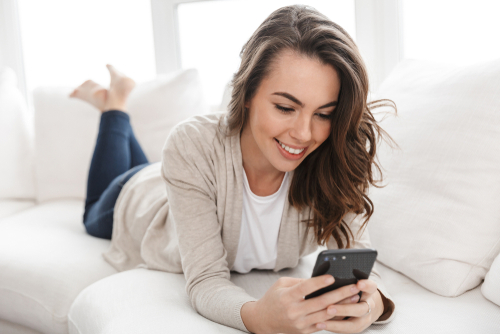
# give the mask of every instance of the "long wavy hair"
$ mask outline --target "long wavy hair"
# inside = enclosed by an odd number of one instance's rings
[[[280,8],[272,13],[258,28],[244,45],[240,53],[241,63],[238,71],[234,74],[231,82],[232,92],[227,114],[219,121],[219,130],[223,131],[222,120],[226,121],[225,135],[233,135],[240,134],[248,119],[248,110],[244,105],[253,98],[261,82],[270,72],[277,55],[285,49],[293,51],[332,66],[338,73],[341,84],[338,102],[331,119],[331,132],[328,138],[295,169],[290,185],[288,199],[291,205],[299,211],[308,206],[312,209],[313,217],[302,221],[307,224],[307,232],[313,227],[317,243],[321,246],[328,243],[331,236],[335,239],[339,248],[351,248],[349,233],[354,240],[353,233],[343,218],[349,211],[358,214],[365,213],[366,218],[362,226],[364,228],[374,211],[373,203],[366,193],[370,184],[379,188],[385,187],[374,184],[382,181],[382,172],[379,165],[375,162],[377,143],[382,135],[390,137],[378,124],[372,113],[372,109],[383,106],[393,107],[397,114],[395,102],[386,99],[367,102],[369,90],[369,81],[365,64],[355,43],[345,30],[312,7],[301,5],[294,5]],[[372,165],[378,169],[380,180],[373,180]],[[342,241],[341,234],[345,237],[346,244]]]

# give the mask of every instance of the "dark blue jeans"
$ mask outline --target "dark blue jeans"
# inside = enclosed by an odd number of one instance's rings
[[[101,114],[99,130],[88,176],[84,215],[83,220],[87,233],[98,238],[111,239],[113,226],[113,216],[115,203],[124,184],[136,173],[149,164],[147,159],[135,137],[130,122],[129,114],[119,110],[109,110]]]

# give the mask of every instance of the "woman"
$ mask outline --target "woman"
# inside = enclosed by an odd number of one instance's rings
[[[327,274],[310,279],[280,278],[258,301],[230,281],[230,270],[246,273],[252,269],[270,269],[274,271],[297,266],[299,258],[314,252],[320,244],[330,249],[372,247],[365,226],[373,211],[372,203],[366,194],[369,184],[374,185],[372,174],[376,149],[375,133],[383,133],[370,110],[383,104],[367,104],[368,86],[367,72],[356,45],[343,29],[315,10],[306,6],[296,5],[282,8],[272,13],[261,25],[242,49],[240,67],[232,80],[233,90],[228,112],[193,117],[177,125],[167,139],[163,149],[161,163],[148,163],[134,136],[126,112],[126,98],[133,86],[130,80],[109,66],[112,78],[109,91],[87,81],[72,94],[92,103],[103,111],[96,147],[90,168],[84,221],[88,234],[111,239],[111,247],[104,255],[105,259],[119,271],[140,267],[184,274],[187,282],[186,289],[194,309],[206,318],[247,332],[264,333],[312,333],[322,329],[342,333],[356,333],[375,323],[385,323],[392,320],[395,307],[375,267],[369,278],[305,301],[303,296],[331,284],[334,278]],[[363,290],[361,301],[356,294]]]

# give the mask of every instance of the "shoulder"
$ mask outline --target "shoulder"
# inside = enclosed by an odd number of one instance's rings
[[[219,131],[219,121],[222,121],[222,125],[224,126],[226,112],[217,112],[204,115],[195,115],[177,124],[170,133],[165,143],[163,151],[175,148],[184,153],[197,152],[212,150],[216,143],[222,144],[223,140]]]

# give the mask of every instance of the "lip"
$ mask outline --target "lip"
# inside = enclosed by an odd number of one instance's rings
[[[300,154],[294,154],[290,153],[284,149],[282,147],[276,139],[275,138],[275,142],[278,149],[282,156],[289,160],[298,160],[302,158],[307,150],[307,146]]]
[[[287,144],[288,143],[280,142],[287,146],[294,149],[307,149],[308,147],[309,146],[304,147],[300,147]],[[276,140],[277,142],[277,138],[273,138]]]

